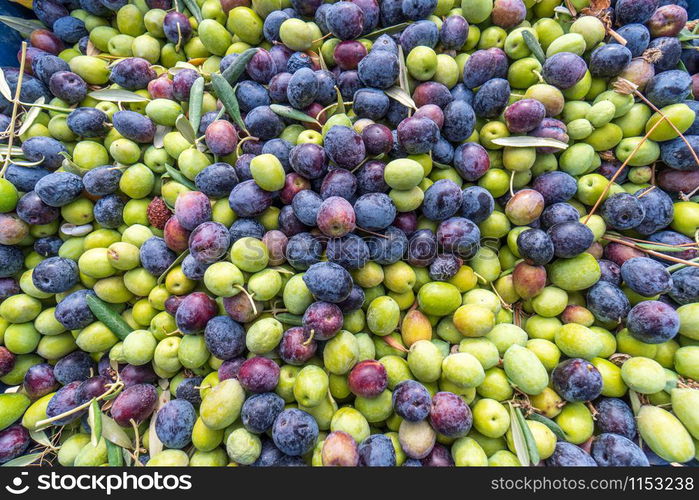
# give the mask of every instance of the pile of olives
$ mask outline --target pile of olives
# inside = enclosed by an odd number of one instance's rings
[[[0,464],[29,465],[52,457],[63,466],[249,466],[632,466],[696,464],[699,445],[699,147],[699,34],[687,16],[687,0],[341,0],[34,0],[35,21],[6,20],[29,38],[18,55],[19,68],[3,68],[0,78],[0,352]]]

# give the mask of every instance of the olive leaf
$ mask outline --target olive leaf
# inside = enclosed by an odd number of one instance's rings
[[[41,458],[42,454],[41,452],[22,456],[9,461],[1,465],[0,467],[21,467],[33,464]]]
[[[13,100],[12,92],[10,87],[4,75],[4,71],[0,67],[0,93],[6,100],[11,101]]]
[[[409,95],[409,81],[407,72],[407,68],[403,51],[402,47],[399,43],[398,48],[399,76],[399,86],[405,93]]]
[[[197,191],[196,186],[178,170],[168,164],[164,164],[167,172],[173,180],[185,186],[191,190]]]
[[[288,313],[277,313],[273,315],[277,320],[283,323],[294,326],[300,326],[303,324],[301,316],[295,315]]]
[[[48,448],[55,450],[54,444],[50,440],[47,435],[45,431],[31,430],[29,432],[31,438],[36,442]]]
[[[369,38],[369,39],[381,36],[381,35],[386,34],[394,33],[402,30],[411,24],[410,22],[406,22],[383,28],[376,30],[364,35],[364,38]]]
[[[211,75],[212,81],[212,85],[219,99],[222,103],[227,113],[241,129],[247,131],[244,121],[242,119],[237,99],[235,95],[235,92],[229,82],[224,76],[215,73]]]
[[[29,129],[41,111],[41,108],[37,106],[33,106],[25,115],[24,119],[21,126],[19,130],[16,134],[21,136]],[[44,96],[40,96],[33,104],[44,104],[45,100]]]
[[[534,437],[527,423],[523,416],[520,408],[514,408],[515,415],[519,423],[526,443],[529,456],[530,460],[533,465],[537,464],[540,460],[540,456],[538,450]]]
[[[194,132],[196,134],[199,128],[201,121],[202,108],[204,92],[204,77],[199,77],[192,85],[190,91],[189,104],[189,108],[188,112],[189,116],[189,121]]]
[[[498,145],[510,147],[551,147],[561,149],[566,149],[570,146],[567,143],[553,139],[528,136],[511,136],[509,137],[505,137],[493,139],[491,142]]]
[[[170,399],[170,392],[166,390],[159,395],[155,410],[151,418],[149,428],[149,452],[151,456],[157,455],[159,453],[163,450],[163,445],[157,435],[155,428],[156,418],[159,411]]]
[[[39,21],[34,19],[26,19],[10,16],[0,16],[0,22],[20,33],[24,38],[28,38],[35,29],[43,29],[47,28]]]
[[[556,436],[559,440],[563,441],[567,441],[565,434],[559,425],[554,421],[546,417],[535,412],[533,412],[529,417],[530,420],[536,421],[543,424],[549,428]]]
[[[130,454],[128,450],[121,448],[119,448],[120,452],[122,456],[123,464],[124,466],[129,467],[131,466],[133,462],[133,458],[131,454]],[[108,446],[110,443],[108,440],[107,442]]]
[[[540,44],[531,31],[527,29],[522,29],[522,36],[527,46],[538,61],[543,65],[546,59],[545,54]]]
[[[183,2],[192,15],[194,16],[198,23],[202,22],[203,18],[201,10],[198,4],[195,0],[183,0]]]
[[[196,136],[192,125],[188,119],[181,113],[176,120],[175,125],[176,128],[180,133],[190,144],[194,144],[196,141]]]
[[[133,449],[133,445],[130,439],[122,427],[121,427],[110,417],[103,414],[102,417],[102,436],[105,440],[123,448]]]
[[[157,281],[158,285],[162,284],[170,270],[179,265],[186,256],[189,255],[189,249],[187,249],[179,255],[173,262],[159,277]]]
[[[104,89],[90,92],[88,95],[96,100],[116,102],[145,102],[151,99],[133,92],[121,89]]]
[[[417,107],[415,103],[409,94],[402,88],[397,86],[394,86],[390,88],[383,91],[389,97],[397,101],[408,108],[417,109]]]
[[[172,127],[161,125],[157,125],[153,141],[153,145],[156,149],[160,149],[164,146],[163,142],[164,138],[172,129]]]
[[[510,402],[509,406],[510,412],[510,426],[512,433],[513,442],[516,454],[522,466],[527,466],[531,465],[529,452],[521,425],[515,413],[514,408]]]
[[[336,85],[335,87],[337,98],[336,108],[334,109],[333,114],[345,114],[346,112],[346,107],[340,90]]]
[[[321,50],[318,50],[318,59],[319,65],[322,70],[329,71],[328,67],[325,61]]]
[[[124,465],[124,458],[123,449],[107,440],[106,442],[108,457],[108,465],[115,467],[120,467]]]
[[[440,169],[448,169],[453,168],[449,165],[445,164],[432,160],[432,165]]]
[[[271,104],[270,107],[274,113],[285,118],[320,125],[320,123],[314,118],[301,111],[288,106],[286,106],[275,104]]]
[[[123,340],[131,333],[132,329],[120,315],[95,295],[89,294],[86,297],[87,305],[96,318],[106,325],[117,337]]]
[[[97,446],[102,436],[102,413],[97,400],[93,398],[88,411],[88,423],[90,427],[91,433],[91,438],[90,438],[92,446]]]
[[[247,64],[259,49],[257,48],[250,48],[239,54],[231,64],[221,74],[230,84],[235,83],[244,71]]]

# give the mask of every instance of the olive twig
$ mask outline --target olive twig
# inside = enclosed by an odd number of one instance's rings
[[[371,235],[379,237],[386,239],[390,238],[389,237],[385,235],[369,230],[357,226],[356,229]]]
[[[35,426],[36,430],[42,429],[47,425],[88,408],[92,403],[93,399],[58,415],[38,421]],[[106,392],[94,399],[98,401],[106,398],[117,391],[119,391],[124,387],[124,383],[114,383]]]
[[[583,222],[586,225],[599,207],[609,191],[609,190],[614,182],[621,174],[630,161],[645,143],[654,130],[662,123],[665,121],[671,122],[663,114],[663,118],[657,121],[648,131],[633,149],[631,153],[617,170],[607,184]]]
[[[641,246],[636,243],[622,239],[612,237],[604,235],[602,238],[608,241],[617,243],[640,250],[642,252],[667,260],[689,266],[695,267],[699,267],[699,262],[695,262],[696,259],[690,261],[661,253]]]
[[[699,157],[690,144],[684,135],[670,119],[656,106],[651,102],[640,92],[638,90],[636,85],[626,79],[620,78],[614,85],[615,89],[623,93],[632,93],[645,103],[654,111],[659,114],[662,118],[659,122],[665,121],[679,136],[687,146],[698,167],[699,165]]]
[[[26,63],[27,47],[27,42],[23,40],[21,48],[21,56],[19,72],[16,84],[15,94],[15,98],[13,101],[13,105],[9,130],[9,134],[7,146],[8,153],[5,157],[3,166],[0,172],[0,177],[3,177],[6,170],[10,162],[10,157],[9,153],[12,149],[15,136],[15,130],[20,101],[24,71]]]

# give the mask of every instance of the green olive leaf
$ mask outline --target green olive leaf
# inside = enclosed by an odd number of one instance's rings
[[[106,440],[120,447],[128,449],[133,449],[133,445],[130,439],[122,427],[121,427],[110,417],[103,414],[102,417],[102,437]]]
[[[132,330],[130,326],[126,322],[117,312],[112,309],[104,302],[96,296],[92,294],[88,294],[86,297],[87,304],[94,316],[107,326],[116,336],[122,340],[124,340]]]
[[[91,431],[91,442],[93,446],[97,446],[102,436],[102,413],[97,400],[93,398],[88,411],[88,423],[90,427]]]
[[[527,423],[523,416],[520,408],[515,408],[514,411],[517,419],[520,425],[526,443],[529,456],[531,463],[535,465],[540,461],[540,457],[536,443],[533,435]]]
[[[301,316],[295,315],[288,313],[277,313],[273,315],[277,320],[283,323],[294,326],[300,326],[303,324]]]
[[[535,412],[533,412],[529,417],[530,420],[536,421],[545,425],[554,433],[559,440],[563,441],[567,441],[565,434],[559,425],[554,421],[546,417]]]
[[[189,254],[189,248],[179,255],[167,269],[158,277],[157,284],[160,285],[164,281],[169,271],[181,263],[184,258]]]
[[[16,458],[5,463],[0,466],[1,467],[21,467],[33,464],[37,462],[41,457],[43,453],[34,453],[32,454],[26,455]]]
[[[230,84],[235,83],[244,71],[247,64],[259,49],[257,48],[250,48],[239,54],[235,59],[232,64],[225,69],[221,74]]]
[[[16,132],[17,135],[23,135],[31,126],[41,111],[41,108],[37,106],[32,106],[28,112],[26,113],[19,131]],[[41,95],[35,102],[34,104],[42,104],[45,102],[45,98]]]
[[[509,406],[510,412],[510,425],[516,454],[522,466],[527,466],[531,465],[529,452],[523,430],[515,412],[514,408],[510,402]]]
[[[198,4],[195,0],[183,0],[183,2],[192,15],[194,16],[198,23],[202,22],[203,18],[201,10]]]
[[[196,140],[196,136],[192,125],[188,119],[181,113],[176,120],[175,125],[176,128],[185,139],[191,144],[195,144]]]
[[[167,172],[173,180],[187,187],[188,189],[196,191],[197,189],[195,185],[186,177],[178,170],[168,164],[164,164]]]
[[[244,121],[242,119],[237,99],[235,95],[235,92],[231,85],[224,76],[215,73],[211,75],[212,81],[212,85],[219,99],[222,103],[226,111],[229,115],[241,129],[247,131]]]
[[[133,92],[121,89],[104,89],[90,92],[88,95],[96,100],[116,102],[143,102],[150,101],[150,99],[146,97]]]
[[[399,74],[399,86],[408,96],[410,88],[407,68],[403,51],[402,47],[399,43],[398,48]]]
[[[383,91],[389,97],[397,101],[403,105],[414,110],[418,108],[415,103],[409,94],[402,88],[398,86],[394,86],[390,88]]]
[[[10,16],[0,16],[0,22],[20,33],[24,38],[28,38],[35,29],[43,29],[47,28],[39,21],[34,19],[26,19]]]
[[[30,430],[29,433],[31,438],[36,442],[50,449],[55,450],[57,449],[48,437],[45,431],[34,430]]]
[[[528,136],[511,136],[509,137],[505,137],[493,139],[491,142],[498,145],[510,147],[551,147],[561,149],[566,149],[570,146],[566,143],[553,139]]]
[[[329,71],[328,67],[325,61],[321,50],[318,50],[318,56],[319,66],[320,66],[322,70]]]
[[[7,100],[11,102],[13,99],[11,89],[4,75],[4,71],[0,67],[0,94]]]
[[[297,110],[289,106],[285,106],[277,104],[271,104],[270,107],[274,113],[285,118],[309,123],[313,123],[320,126],[320,123],[314,118],[299,110]]]
[[[149,428],[149,450],[151,457],[159,453],[163,450],[163,444],[158,437],[155,429],[155,425],[157,414],[162,407],[170,400],[170,392],[166,390],[160,394],[157,402],[155,411],[151,417]]]
[[[201,121],[202,110],[204,91],[204,77],[199,77],[192,85],[190,91],[188,115],[189,115],[189,121],[194,133],[196,134],[199,128]]]
[[[124,466],[124,458],[123,449],[120,447],[107,440],[106,441],[108,456],[108,465],[115,467],[119,467]]]
[[[546,59],[544,51],[532,32],[527,29],[522,29],[522,36],[527,46],[538,61],[543,65]]]
[[[164,145],[163,141],[165,136],[172,130],[172,127],[161,125],[157,125],[153,141],[153,146],[157,149],[161,149]]]
[[[367,38],[369,39],[378,37],[384,34],[388,34],[397,32],[402,30],[411,24],[410,22],[406,22],[388,27],[383,28],[370,32],[362,38]]]

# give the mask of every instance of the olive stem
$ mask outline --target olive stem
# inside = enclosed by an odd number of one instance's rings
[[[667,260],[681,264],[694,267],[699,267],[699,262],[694,262],[699,259],[694,259],[691,261],[681,259],[639,246],[635,243],[631,242],[621,239],[603,235],[602,238],[612,242],[618,243],[629,247],[637,249],[645,253]]]
[[[37,107],[42,109],[46,109],[52,111],[62,112],[66,113],[70,113],[75,110],[72,108],[68,108],[50,105],[49,104],[31,103],[20,102],[19,104],[26,107]]]
[[[135,444],[134,453],[135,461],[138,462],[138,460],[140,452],[140,436],[139,432],[138,427],[134,419],[130,419],[130,422],[134,430],[135,440]],[[178,26],[179,28],[179,23]]]
[[[39,430],[47,425],[71,415],[79,412],[87,408],[91,405],[93,400],[84,403],[56,416],[41,420],[36,423],[36,429]],[[120,391],[124,383],[118,382],[112,385],[111,388],[101,395],[94,399],[98,401],[103,400],[116,391]]]
[[[619,177],[622,172],[629,162],[640,149],[655,129],[662,123],[667,120],[669,122],[663,114],[663,119],[658,120],[644,136],[635,147],[631,153],[613,175],[596,201],[593,207],[584,220],[584,224],[588,224],[591,217],[596,211],[604,199],[615,180]]]
[[[257,315],[258,313],[253,296],[255,294],[251,294],[241,285],[235,285],[234,288],[238,288],[248,299],[251,305],[254,314]]]
[[[310,333],[309,338],[301,344],[305,346],[308,345],[313,341],[315,333],[315,329],[311,329]]]
[[[15,98],[13,102],[13,105],[9,130],[9,136],[7,146],[8,154],[4,159],[4,163],[1,171],[0,172],[0,177],[3,177],[10,161],[10,155],[9,153],[12,149],[15,136],[15,129],[20,101],[25,64],[26,64],[27,43],[23,40],[21,48],[21,58],[18,78],[16,83]]]
[[[638,91],[637,86],[625,79],[621,79],[622,84],[631,88],[633,94],[640,98],[645,103],[661,116],[663,118],[658,122],[666,121],[670,126],[679,136],[687,146],[697,165],[699,166],[699,157],[694,150],[684,135],[676,126],[662,111],[646,98],[642,93]],[[696,192],[696,187],[692,194]]]
[[[684,263],[679,263],[668,267],[665,269],[669,272],[672,272],[680,269],[685,267],[689,264]],[[694,262],[699,263],[699,257],[695,257],[697,258],[691,259],[686,262]]]
[[[355,228],[357,229],[368,234],[386,239],[389,239],[388,236],[365,229],[358,226]]]

